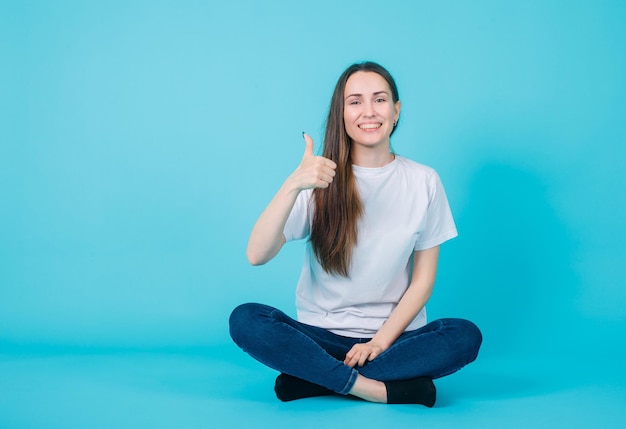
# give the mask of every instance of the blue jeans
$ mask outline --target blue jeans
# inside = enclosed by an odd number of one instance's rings
[[[482,340],[481,331],[472,323],[462,319],[441,319],[431,322],[419,329],[403,333],[388,349],[362,367],[351,368],[343,363],[345,356],[354,344],[368,342],[372,338],[351,338],[338,335],[321,328],[300,323],[275,308],[261,304],[248,303],[236,307],[230,317],[230,334],[236,344],[258,361],[276,370],[325,387],[340,394],[348,394],[354,385],[358,374],[380,381],[400,380],[423,376],[435,379],[453,373],[476,359]]]

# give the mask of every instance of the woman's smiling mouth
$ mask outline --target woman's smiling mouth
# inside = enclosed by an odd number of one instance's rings
[[[366,131],[371,131],[379,129],[382,125],[382,123],[365,123],[367,124],[362,124],[358,125],[359,128]]]

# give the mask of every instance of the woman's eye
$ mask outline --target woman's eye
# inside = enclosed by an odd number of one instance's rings
[[[379,98],[374,101],[378,102],[383,102],[386,100],[383,98]]]
[[[355,105],[360,103],[359,102],[358,100],[354,100],[350,102],[351,105]]]

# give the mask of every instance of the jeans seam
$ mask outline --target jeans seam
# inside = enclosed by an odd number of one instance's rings
[[[341,391],[337,392],[338,393],[342,395],[348,395],[355,383],[359,373],[356,369],[352,369],[350,376],[347,382],[344,387]]]

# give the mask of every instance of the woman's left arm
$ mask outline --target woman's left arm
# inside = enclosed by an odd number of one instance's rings
[[[429,299],[431,295],[435,281],[439,254],[439,246],[428,249],[414,252],[414,264],[411,282],[407,290],[390,316],[370,342],[355,345],[346,355],[344,363],[350,367],[363,366],[366,362],[374,359],[393,344],[393,343],[413,320]]]

